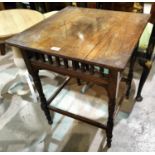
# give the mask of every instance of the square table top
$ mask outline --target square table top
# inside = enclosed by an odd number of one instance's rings
[[[30,49],[39,52],[66,57],[70,59],[75,59],[93,63],[93,64],[111,68],[115,68],[119,70],[123,70],[128,62],[149,19],[150,15],[135,13],[94,9],[83,8],[73,7],[67,7],[56,14],[43,21],[23,32],[17,35],[6,41],[6,43],[22,48],[26,49]]]

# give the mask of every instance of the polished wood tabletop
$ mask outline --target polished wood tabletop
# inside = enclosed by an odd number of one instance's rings
[[[35,24],[43,20],[44,18],[43,14],[42,14],[39,12],[33,10],[25,9],[9,9],[11,10],[6,10],[0,11],[0,40],[4,40],[6,38],[10,37],[23,31],[29,28]]]
[[[120,69],[124,69],[139,39],[144,29],[146,24],[149,19],[149,15],[134,13],[121,12],[92,9],[68,7],[53,16],[20,34],[7,41],[11,44],[25,48],[33,49],[44,52],[65,57],[87,61],[99,65]]]

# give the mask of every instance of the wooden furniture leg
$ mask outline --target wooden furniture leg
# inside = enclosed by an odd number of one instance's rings
[[[5,55],[6,51],[5,53],[5,44],[2,42],[0,42],[0,51],[1,55]]]
[[[27,54],[26,51],[22,50],[24,51],[21,51],[22,54],[24,58],[25,63],[29,72],[33,79],[34,83],[35,86],[39,94],[39,96],[41,103],[41,107],[44,112],[49,124],[51,125],[53,122],[53,121],[50,115],[50,110],[48,108],[48,104],[44,94],[43,91],[39,75],[39,70],[33,68],[31,65]]]
[[[109,100],[108,105],[108,118],[106,131],[107,139],[107,146],[110,147],[111,147],[112,135],[113,128],[114,124],[114,114],[116,102],[116,98],[117,82],[117,72],[113,71],[110,75],[111,76],[109,80],[110,80],[107,90]]]
[[[47,102],[44,94],[43,91],[39,75],[38,72],[39,74],[39,70],[35,70],[32,75],[35,86],[39,94],[40,99],[41,103],[41,107],[44,112],[49,124],[52,124],[52,120],[50,115],[50,111],[49,111]]]
[[[137,47],[134,51],[132,56],[130,60],[130,64],[128,76],[127,82],[128,86],[127,92],[126,93],[126,97],[129,98],[131,87],[131,85],[133,77],[133,72],[134,66],[136,59],[136,57]]]
[[[143,97],[141,96],[141,92],[146,80],[148,76],[152,66],[152,62],[150,61],[146,61],[143,67],[143,71],[141,76],[138,89],[136,99],[135,97],[136,101],[140,101],[139,102],[143,100]]]

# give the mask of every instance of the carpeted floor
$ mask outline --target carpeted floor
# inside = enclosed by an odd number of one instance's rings
[[[103,147],[105,140],[105,133],[100,129],[61,115],[56,113],[52,114],[55,122],[50,126],[48,125],[44,114],[41,110],[39,104],[33,103],[30,93],[24,96],[18,96],[14,94],[5,93],[0,101],[0,151],[62,151],[67,152],[74,151],[72,152],[83,151],[107,151]],[[155,123],[154,120],[154,98],[155,96],[153,92],[155,83],[155,78],[152,78],[154,74],[154,68],[153,68],[147,83],[143,92],[144,99],[143,102],[135,103],[133,99],[135,91],[134,90],[135,85],[133,84],[132,94],[129,100],[125,100],[116,119],[114,129],[112,146],[108,151],[155,151],[155,147],[153,144],[154,140],[153,139],[155,132],[153,131]],[[72,112],[92,118],[100,122],[106,122],[107,114],[107,99],[105,95],[103,95],[104,89],[97,86],[94,86],[88,90],[85,94],[81,93],[82,86],[77,86],[76,81],[72,80],[61,92],[59,96],[54,100],[53,105],[67,110]],[[19,70],[14,65],[11,52],[9,52],[4,56],[0,56],[0,87],[14,77]],[[62,78],[58,76],[54,79],[42,78],[43,87],[47,98],[49,97],[51,92],[62,82]],[[19,85],[11,91],[15,92],[17,89],[21,89],[23,85],[19,81]],[[134,83],[137,85],[138,80],[134,79]],[[136,79],[139,75],[136,71],[135,75]]]

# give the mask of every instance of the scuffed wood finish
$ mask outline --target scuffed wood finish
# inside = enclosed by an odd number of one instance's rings
[[[36,11],[32,10],[24,9],[9,9],[11,10],[6,10],[0,11],[0,39],[12,36],[25,30],[29,28],[35,24],[43,20],[44,18],[44,16],[40,13]]]
[[[11,45],[20,48],[27,67],[34,80],[35,85],[39,93],[42,108],[50,124],[52,121],[49,111],[49,109],[96,126],[106,129],[107,139],[107,146],[110,147],[112,139],[112,132],[114,124],[114,116],[116,111],[118,91],[122,80],[121,72],[125,67],[131,56],[131,61],[130,70],[128,78],[128,92],[130,92],[130,87],[133,75],[134,59],[131,55],[136,54],[132,51],[137,47],[137,43],[143,30],[147,23],[149,16],[135,13],[130,13],[110,11],[70,7],[63,10],[42,22],[6,41]],[[47,101],[43,92],[40,80],[38,76],[38,70],[45,69],[75,78],[103,86],[106,89],[109,101],[108,104],[108,116],[107,125],[99,124],[94,121],[84,117],[78,116],[69,112],[64,111],[48,105],[50,101]],[[61,89],[62,89],[63,85],[51,98],[52,101]],[[119,102],[119,103],[123,100],[123,96]],[[124,88],[124,93],[126,92]]]
[[[26,31],[14,37],[7,42],[17,46],[30,49],[33,49],[51,54],[57,55],[70,58],[78,59],[90,62],[98,65],[103,66],[120,69],[124,69],[140,37],[149,18],[149,15],[134,13],[121,12],[91,9],[80,8],[68,7],[44,21],[40,23]],[[58,51],[51,50],[51,47],[58,47],[61,49]]]

